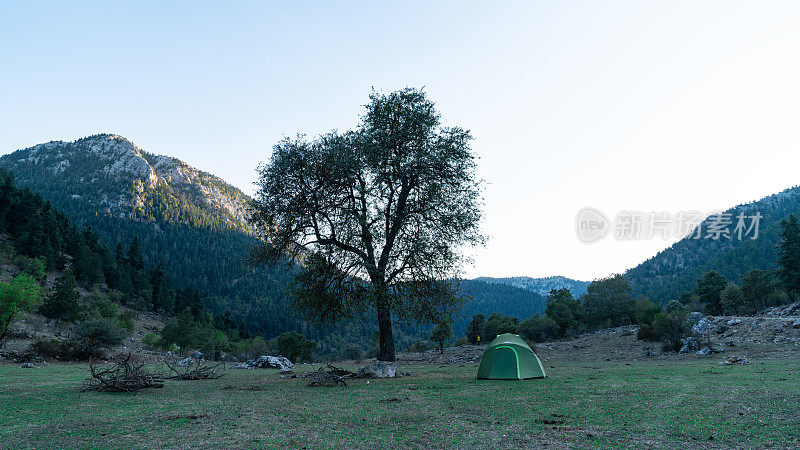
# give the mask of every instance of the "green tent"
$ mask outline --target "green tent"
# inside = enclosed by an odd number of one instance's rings
[[[539,359],[529,346],[518,335],[508,333],[497,336],[490,344],[482,357],[478,372],[477,379],[519,379],[542,378],[546,376],[544,370]]]

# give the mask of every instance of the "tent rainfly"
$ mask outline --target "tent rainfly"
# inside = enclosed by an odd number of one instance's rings
[[[482,357],[478,371],[477,379],[509,379],[516,380],[545,377],[544,370],[539,359],[530,347],[518,335],[508,333],[497,336],[489,345]]]

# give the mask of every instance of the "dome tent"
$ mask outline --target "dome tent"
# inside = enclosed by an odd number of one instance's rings
[[[542,378],[546,376],[540,361],[533,351],[518,335],[508,333],[499,335],[491,342],[481,358],[477,379],[519,379]]]

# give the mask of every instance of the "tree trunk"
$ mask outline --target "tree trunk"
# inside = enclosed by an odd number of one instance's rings
[[[379,351],[376,359],[383,361],[394,361],[396,360],[392,329],[391,316],[387,287],[381,286],[376,286],[376,307],[378,316],[379,334]]]

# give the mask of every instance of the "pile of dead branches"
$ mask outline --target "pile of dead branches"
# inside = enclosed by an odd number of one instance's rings
[[[164,362],[173,375],[166,377],[167,379],[186,380],[199,380],[218,379],[225,375],[218,371],[224,368],[224,363],[220,363],[212,365],[206,364],[197,357],[194,364],[188,364],[184,366],[180,366],[169,361]]]
[[[164,384],[164,378],[158,374],[147,371],[145,363],[138,363],[132,360],[132,354],[122,354],[110,365],[103,364],[102,367],[96,360],[90,361],[90,377],[85,381],[83,391],[114,392],[136,392],[142,389],[151,388],[162,388]]]
[[[338,367],[328,364],[328,369],[326,372],[325,368],[321,368],[315,371],[302,376],[305,378],[311,378],[307,386],[312,387],[324,386],[328,387],[339,386],[346,386],[346,380],[356,378],[357,374]]]

